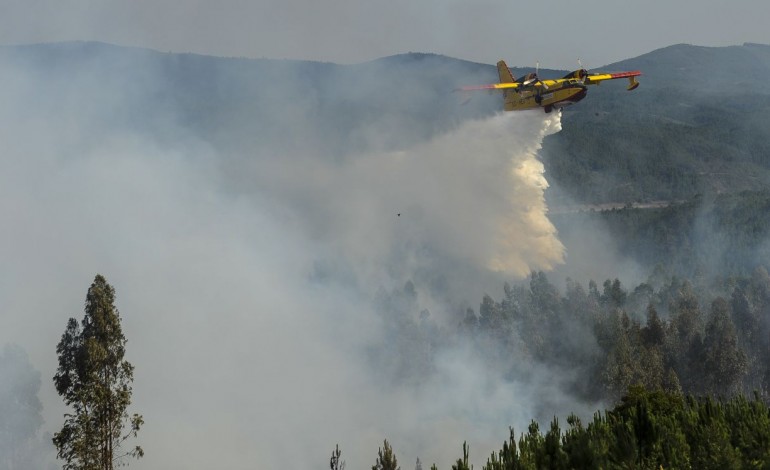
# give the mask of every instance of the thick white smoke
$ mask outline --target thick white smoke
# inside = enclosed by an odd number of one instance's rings
[[[449,260],[463,267],[497,272],[508,276],[523,277],[534,269],[549,270],[563,261],[564,248],[547,216],[544,191],[547,187],[543,166],[536,155],[544,137],[560,130],[560,113],[525,112],[499,114],[488,119],[467,122],[452,132],[398,153],[363,155],[345,165],[332,165],[313,156],[286,156],[275,163],[256,162],[248,173],[239,168],[239,175],[246,178],[250,189],[274,201],[297,229],[330,250],[335,259],[348,262],[360,281],[386,283],[395,280],[402,283],[424,268],[441,269],[438,264]]]
[[[562,401],[547,370],[528,377],[528,382],[505,381],[464,347],[443,352],[436,360],[436,372],[422,383],[385,385],[366,354],[371,344],[383,342],[381,321],[371,304],[378,289],[402,285],[407,280],[446,274],[449,295],[434,295],[417,283],[419,300],[440,317],[447,300],[480,301],[480,276],[492,276],[498,288],[503,277],[519,277],[534,269],[549,269],[563,260],[563,248],[546,214],[543,168],[535,155],[545,135],[560,130],[559,114],[509,113],[465,124],[453,132],[399,153],[362,155],[342,163],[327,163],[308,155],[254,161],[239,169],[238,189],[250,180],[252,187],[235,192],[215,150],[190,135],[177,142],[157,142],[146,136],[102,124],[98,102],[80,117],[36,107],[24,79],[5,83],[0,122],[4,150],[0,155],[0,258],[3,262],[0,290],[0,344],[19,343],[42,375],[43,432],[58,432],[65,410],[50,381],[56,366],[55,347],[69,317],[81,318],[85,292],[97,271],[114,284],[128,342],[128,358],[136,367],[133,410],[144,414],[146,424],[138,441],[148,454],[130,468],[322,468],[337,442],[350,469],[370,466],[384,437],[392,441],[405,469],[417,458],[446,467],[468,438],[479,461],[505,437],[509,423],[521,430],[531,416],[532,404],[547,393],[553,403]]]

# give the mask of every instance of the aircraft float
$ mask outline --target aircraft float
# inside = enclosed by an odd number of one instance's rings
[[[459,89],[463,91],[486,90],[503,90],[504,106],[504,111],[515,111],[531,109],[542,107],[547,114],[555,108],[559,109],[567,105],[573,104],[585,98],[587,91],[587,85],[599,85],[602,81],[625,78],[629,79],[628,91],[636,89],[639,85],[635,77],[640,76],[641,71],[633,71],[613,73],[590,73],[582,67],[559,79],[540,79],[536,72],[528,74],[516,80],[505,63],[502,59],[497,65],[500,83],[484,85],[465,86]]]

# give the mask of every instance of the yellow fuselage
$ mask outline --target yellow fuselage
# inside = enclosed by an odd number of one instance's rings
[[[532,88],[520,90],[505,90],[504,95],[504,109],[507,111],[522,110],[540,107],[546,108],[547,111],[554,107],[560,107],[578,102],[586,96],[586,87],[576,84],[565,84],[554,89]]]

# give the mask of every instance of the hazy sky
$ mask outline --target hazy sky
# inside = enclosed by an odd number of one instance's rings
[[[737,45],[746,42],[770,43],[767,20],[770,16],[770,3],[765,0],[705,1],[695,3],[672,0],[586,0],[579,2],[515,2],[500,0],[395,0],[374,2],[365,0],[261,0],[257,1],[147,0],[119,1],[99,0],[0,0],[0,45],[69,40],[95,40],[176,52],[189,52],[225,56],[307,59],[351,64],[403,52],[432,52],[490,64],[503,57],[511,64],[527,65],[539,60],[543,67],[570,68],[579,56],[588,67],[604,65],[677,43],[711,46]]]

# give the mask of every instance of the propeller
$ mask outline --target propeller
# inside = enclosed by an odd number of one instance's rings
[[[536,63],[536,70],[533,77],[528,80],[526,80],[521,84],[524,86],[532,86],[536,87],[540,86],[548,90],[548,86],[539,79],[539,60]]]
[[[579,79],[580,84],[584,84],[586,79],[587,78],[589,73],[587,69],[585,68],[584,67],[580,58],[578,58],[577,60],[579,67],[580,72],[581,70],[581,75]]]
[[[539,61],[537,61],[536,64],[536,70],[535,74],[537,78],[537,82],[545,89],[547,90],[549,87],[543,82],[539,79]]]

